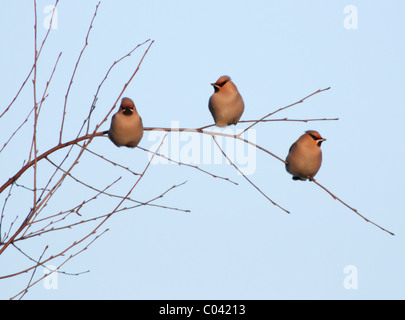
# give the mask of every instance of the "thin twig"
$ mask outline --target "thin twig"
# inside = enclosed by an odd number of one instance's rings
[[[36,109],[35,106],[30,110],[30,111],[25,119],[20,125],[11,135],[8,140],[4,143],[3,147],[0,150],[0,154],[8,144],[17,133],[24,125],[24,124],[28,122],[28,120],[30,117],[33,111]],[[48,96],[49,95],[45,95],[43,99],[40,103],[45,100]]]
[[[309,178],[309,180],[313,182],[324,190],[330,195],[332,196],[332,198],[338,201],[351,210],[366,221],[376,226],[382,230],[390,234],[391,235],[395,235],[395,234],[380,226],[372,221],[368,219],[357,211],[357,210],[350,206],[346,203],[336,196],[330,191],[325,187],[319,183],[313,178]]]
[[[214,178],[218,178],[229,182],[235,185],[238,185],[238,183],[233,181],[228,178],[216,175],[209,172],[200,168],[197,166],[189,164],[182,162],[177,161],[159,153],[156,154],[156,155],[176,164],[181,165],[187,166],[198,170],[211,176]],[[153,152],[149,150],[139,146],[136,147],[148,153],[152,153]]]
[[[28,283],[26,287],[27,288],[23,290],[21,294],[20,298],[21,300],[28,291],[28,287],[29,288],[32,282],[34,276],[36,272],[37,268],[41,263],[42,262],[40,262],[43,256],[48,248],[48,246],[46,246],[43,251],[41,255],[38,260],[37,265],[38,266],[34,268]],[[18,248],[17,248],[21,253],[22,251],[22,250]]]
[[[97,125],[96,126],[93,132],[93,134],[98,134],[97,132],[100,127],[106,122],[108,118],[114,110],[115,109],[118,102],[121,98],[123,94],[139,70],[141,65],[143,62],[147,54],[154,43],[154,40],[152,40],[149,45],[145,51],[138,64],[137,67],[127,82],[124,84],[123,88],[117,98],[115,102],[111,108],[106,114],[103,120]],[[101,134],[105,134],[109,131],[105,131]]]
[[[59,167],[53,162],[48,158],[46,158],[52,165],[56,167],[64,173],[80,184],[81,184],[86,187],[97,192],[99,193],[97,194],[102,194],[110,197],[122,199],[125,199],[129,201],[134,202],[140,205],[148,205],[156,207],[161,207],[160,205],[152,204],[150,204],[136,200],[133,199],[128,197],[126,198],[123,196],[112,194],[98,189],[80,180],[75,177],[70,173],[67,172],[60,167]],[[184,210],[176,208],[169,207],[165,207],[166,209],[179,210],[184,211]],[[118,181],[121,177],[117,180]]]
[[[208,131],[198,128],[199,129],[179,128],[173,128],[153,127],[144,127],[144,131],[155,131],[176,132],[193,132],[200,133],[212,136],[220,136],[232,138],[242,141],[248,144],[253,146],[258,149],[270,155],[275,158],[284,163],[286,163],[286,161],[285,160],[266,149],[248,140],[243,138],[238,134],[239,135],[228,134],[220,132],[216,132]]]
[[[99,133],[85,135],[76,139],[70,141],[65,143],[59,144],[56,146],[48,150],[42,154],[37,157],[37,162],[45,158],[49,155],[55,152],[68,146],[74,145],[75,144],[81,141],[91,139],[95,137],[103,136],[104,132],[97,132]],[[15,181],[27,170],[34,165],[34,161],[32,160],[26,164],[13,176],[5,183],[0,187],[0,194],[10,185]]]
[[[86,134],[88,134],[90,129],[90,119],[93,111],[94,111],[98,97],[99,91],[100,93],[101,88],[108,77],[113,68],[120,62],[131,55],[134,51],[148,42],[150,42],[150,38],[142,43],[139,44],[126,54],[119,59],[115,61],[114,62],[109,68],[100,84],[99,85],[96,92],[94,96],[93,102],[90,108],[89,114],[87,118],[85,120],[82,127],[79,131],[79,135],[81,133],[82,129],[86,123],[87,121],[87,129]]]
[[[285,118],[281,118],[279,119],[265,119],[260,121],[263,122],[278,122],[282,121],[298,122],[305,122],[305,123],[317,121],[336,121],[340,119],[338,118],[327,118],[309,119],[293,119]],[[237,123],[246,123],[257,122],[257,120],[242,120]]]
[[[279,205],[271,199],[246,176],[230,159],[220,146],[217,141],[214,135],[212,137],[217,146],[224,156],[230,163],[246,180],[257,190],[267,199],[274,205],[278,207],[284,211],[285,212],[289,214],[290,212]]]
[[[124,169],[132,174],[137,176],[140,175],[140,174],[133,171],[129,168],[119,164],[119,163],[112,161],[105,157],[97,153],[92,151],[88,148],[88,147],[84,150],[98,157],[107,162],[112,164],[113,165],[121,168]],[[80,147],[82,147],[83,146],[77,143],[76,145]]]
[[[330,87],[327,88],[318,90],[307,96],[296,102],[286,106],[278,109],[264,116],[260,119],[255,121],[252,125],[249,126],[240,133],[239,135],[243,134],[245,132],[260,122],[272,115],[286,109],[298,104],[302,103],[307,99],[317,94],[330,89]]]
[[[328,118],[308,119],[296,119],[282,118],[280,119],[266,119],[259,121],[261,122],[277,122],[282,121],[299,122],[303,122],[308,123],[306,122],[323,121],[335,121],[340,119],[338,118]],[[256,122],[259,120],[241,120],[237,122],[239,123],[237,124],[244,123],[249,123]],[[197,128],[201,130],[216,126],[215,124],[211,124],[199,128]]]
[[[47,32],[43,40],[33,65],[32,66],[27,76],[18,90],[16,95],[14,97],[10,103],[2,113],[0,116],[0,118],[8,111],[17,99],[22,90],[25,86],[32,73],[33,72],[45,44],[51,29],[53,28],[49,27]],[[52,13],[50,21],[50,25],[51,27],[52,23],[54,17],[54,13],[56,8],[59,1],[60,0],[56,0]]]
[[[52,270],[52,272],[56,272],[65,264],[74,257],[86,250],[87,250],[90,245],[110,229],[105,229],[102,233],[98,235],[83,248],[77,252],[71,255],[54,270]],[[74,242],[69,248],[63,251],[58,254],[54,255],[47,259],[42,262],[42,264],[49,261],[61,256],[64,256],[66,252],[76,246],[77,246],[78,242]],[[47,277],[50,274],[45,274],[45,275],[36,280],[34,283],[30,284],[31,285],[25,289],[29,290],[28,289]],[[34,268],[38,267],[39,263],[36,264],[36,265],[26,269],[18,273],[19,274],[25,273],[29,271]],[[13,297],[10,299],[13,299],[20,295],[20,294],[25,290],[21,291]],[[91,235],[95,233],[90,233],[86,238]],[[13,276],[17,275],[18,274],[14,274]],[[8,277],[3,277],[5,278],[9,277],[7,276]]]
[[[37,189],[36,191],[37,183],[37,156],[38,152],[37,145],[37,124],[39,115],[39,111],[37,103],[37,95],[36,97],[37,91],[36,87],[37,71],[37,65],[36,61],[38,60],[37,55],[37,7],[36,0],[34,0],[34,13],[35,19],[34,30],[35,50],[34,59],[35,63],[33,81],[33,85],[34,111],[34,120],[33,137],[32,141],[31,150],[33,149],[34,153],[34,162],[33,166],[34,170],[33,185],[34,183],[33,202],[33,209],[34,211],[36,206],[37,200]],[[31,152],[30,153],[29,160],[31,159]]]
[[[62,119],[60,132],[59,139],[59,144],[61,143],[65,120],[67,104],[67,102],[71,87],[79,64],[84,51],[86,48],[88,44],[89,35],[91,30],[93,26],[93,23],[97,14],[98,8],[100,4],[100,1],[96,6],[95,11],[88,30],[85,40],[85,44],[80,53],[75,65],[66,94],[65,95],[65,99],[64,103]]]
[[[76,276],[90,272],[89,271],[89,270],[78,272],[73,273],[71,272],[61,271],[59,270],[55,271],[51,269],[42,263],[41,264],[40,260],[37,261],[28,255],[20,248],[13,244],[13,248],[14,247],[23,255],[33,262],[34,262],[41,266],[45,269],[51,272],[58,272],[56,273],[72,276]],[[48,247],[47,245],[45,249],[49,248]],[[42,259],[42,256],[41,257]]]

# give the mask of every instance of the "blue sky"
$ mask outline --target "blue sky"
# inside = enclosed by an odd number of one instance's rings
[[[316,179],[367,217],[396,234],[391,236],[363,220],[312,183],[293,181],[281,162],[258,150],[252,153],[244,149],[255,169],[248,177],[272,199],[290,211],[289,215],[272,205],[225,161],[203,163],[203,138],[197,134],[194,143],[201,147],[199,168],[236,181],[238,185],[214,178],[192,168],[170,164],[152,164],[134,191],[133,198],[146,202],[174,185],[187,181],[155,203],[192,210],[188,213],[151,207],[143,207],[116,214],[98,231],[108,230],[83,253],[67,262],[60,270],[71,273],[89,272],[77,276],[58,274],[56,289],[49,289],[43,280],[31,289],[26,297],[36,299],[399,299],[405,298],[404,219],[404,133],[403,124],[405,97],[403,85],[405,46],[405,3],[401,1],[210,1],[101,1],[95,20],[69,96],[65,140],[73,139],[87,114],[99,84],[113,62],[147,39],[155,41],[124,95],[133,99],[146,127],[169,127],[174,123],[181,127],[194,128],[212,124],[207,102],[213,91],[209,84],[225,73],[231,76],[245,101],[245,111],[241,120],[257,119],[279,108],[295,102],[319,89],[329,89],[273,117],[294,119],[335,118],[339,121],[261,123],[255,127],[251,137],[259,144],[284,159],[291,144],[307,129],[318,130],[327,140],[323,145],[323,163]],[[57,144],[65,93],[97,3],[61,0],[57,8],[57,26],[50,34],[38,64],[38,88],[42,93],[58,55],[62,52],[39,123],[38,137],[39,151],[43,152]],[[3,48],[0,52],[0,112],[11,102],[34,61],[33,4],[28,1],[2,1],[0,5],[0,30]],[[100,187],[106,186],[120,176],[124,176],[115,193],[126,194],[134,182],[133,177],[87,154],[73,172],[76,176]],[[94,119],[101,119],[110,109],[145,51],[145,45],[114,69],[100,93]],[[31,120],[0,155],[1,184],[16,172],[27,157],[32,135]],[[117,148],[106,138],[97,138],[89,148],[140,173],[148,162],[148,154],[138,149]],[[80,227],[27,241],[20,247],[37,259],[47,243],[54,252],[70,244],[87,230]],[[32,85],[29,81],[10,111],[0,121],[5,137],[1,137],[0,146],[24,119],[33,104]],[[69,180],[49,204],[46,214],[66,209],[95,194]],[[30,262],[11,246],[0,258],[0,276],[20,269]],[[25,287],[31,273],[0,281],[0,297],[6,300]],[[15,196],[7,206],[11,216],[32,205],[31,193],[18,187]],[[118,203],[116,199],[106,197],[89,206],[83,213],[89,216],[101,214]],[[39,42],[48,31],[42,26],[48,15],[43,9],[52,2],[37,0]],[[193,138],[168,136],[167,153],[177,143],[182,151]],[[348,7],[356,10],[357,29],[347,29]],[[140,146],[149,149],[156,144],[153,134],[146,131]],[[357,288],[346,289],[345,281],[355,276],[350,270],[357,271]],[[32,172],[20,179],[26,186],[32,185]],[[52,167],[44,163],[41,172],[44,181]],[[227,130],[243,129],[246,125],[240,124]],[[108,130],[109,119],[101,129]],[[1,194],[1,206],[7,194]]]

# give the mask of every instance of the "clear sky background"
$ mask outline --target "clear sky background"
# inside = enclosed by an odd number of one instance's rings
[[[209,84],[225,73],[230,75],[244,98],[246,108],[241,120],[257,119],[272,111],[297,101],[318,89],[332,88],[278,114],[274,118],[308,119],[338,117],[339,121],[261,123],[254,128],[256,143],[285,159],[291,144],[307,129],[318,130],[327,140],[323,145],[323,163],[316,179],[367,217],[396,234],[392,236],[366,222],[314,184],[292,180],[282,162],[258,150],[248,156],[254,172],[247,176],[272,199],[290,211],[289,215],[271,204],[225,161],[197,165],[205,170],[235,181],[238,185],[214,178],[192,168],[170,164],[152,164],[134,191],[133,198],[142,201],[150,200],[172,186],[187,181],[155,203],[191,210],[189,213],[150,207],[142,207],[114,215],[99,231],[108,230],[84,252],[66,263],[60,270],[70,273],[90,272],[77,276],[58,274],[56,289],[49,289],[44,281],[34,286],[26,297],[34,299],[405,299],[404,237],[405,233],[404,113],[405,2],[400,0],[380,1],[144,1],[102,1],[70,93],[64,141],[73,139],[89,109],[98,86],[111,64],[139,44],[150,38],[155,41],[136,76],[123,95],[133,98],[146,127],[170,127],[173,121],[181,127],[196,128],[213,123],[207,102],[214,89]],[[57,28],[51,32],[38,64],[38,88],[43,89],[58,55],[62,53],[39,124],[39,153],[57,144],[64,98],[74,66],[83,44],[97,1],[60,1],[57,8]],[[0,0],[0,113],[11,102],[34,62],[34,18],[32,1],[10,1]],[[72,173],[102,189],[120,176],[126,176],[114,191],[125,196],[136,178],[87,154]],[[114,69],[100,94],[94,119],[101,119],[112,106],[145,50],[145,45]],[[31,119],[0,156],[0,185],[16,172],[27,157],[32,136]],[[117,148],[106,138],[98,138],[90,145],[91,149],[138,172],[148,163],[148,154],[138,149]],[[38,259],[47,243],[50,253],[70,244],[87,230],[80,227],[21,243],[21,249]],[[11,110],[1,120],[1,147],[33,106],[32,85],[30,80]],[[69,208],[95,194],[69,180],[49,205],[47,214]],[[20,209],[20,219],[33,202],[31,192],[16,187],[17,194],[9,204],[4,223],[8,227]],[[30,262],[12,246],[0,258],[0,276],[20,270]],[[23,289],[31,277],[30,273],[0,281],[0,298],[7,299]],[[88,207],[83,215],[103,214],[118,201],[107,197]],[[50,13],[43,10],[54,2],[38,0],[38,35],[40,44],[46,32],[43,22]],[[150,149],[157,143],[148,131],[139,145]],[[169,136],[166,150],[170,153],[177,138]],[[41,168],[44,179],[53,167],[44,163]],[[20,178],[26,186],[32,185],[32,174]],[[355,278],[351,288],[347,288],[348,280]],[[0,196],[2,206],[8,192]],[[188,143],[179,140],[180,150]],[[108,130],[109,119],[101,129]],[[204,140],[197,134],[197,145]],[[241,124],[228,130],[247,127]]]

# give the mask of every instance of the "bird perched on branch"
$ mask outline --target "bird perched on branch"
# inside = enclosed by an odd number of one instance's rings
[[[214,119],[215,123],[218,127],[224,127],[232,124],[236,125],[240,118],[244,110],[244,102],[235,84],[231,80],[229,76],[224,75],[219,78],[215,83],[211,83],[215,91],[212,95],[209,100],[209,109]]]
[[[308,179],[312,180],[320,168],[322,161],[322,155],[321,146],[322,142],[326,140],[316,131],[312,130],[308,130],[290,147],[288,155],[286,159],[286,171],[293,175],[292,180],[300,180],[304,181]]]
[[[113,115],[110,128],[108,132],[109,139],[118,147],[125,146],[131,148],[135,148],[139,143],[143,136],[143,125],[142,120],[137,111],[135,107],[134,103],[130,98],[124,97],[121,102],[121,104],[118,111]]]

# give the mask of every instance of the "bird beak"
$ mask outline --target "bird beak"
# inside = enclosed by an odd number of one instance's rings
[[[322,143],[323,142],[327,140],[325,138],[321,138],[316,141],[318,146],[320,147]]]
[[[130,107],[126,106],[128,107],[124,107],[123,109],[123,113],[126,115],[132,115],[133,111]]]
[[[211,84],[213,87],[215,92],[218,92],[220,90],[220,86],[219,86],[215,83],[211,83]]]

